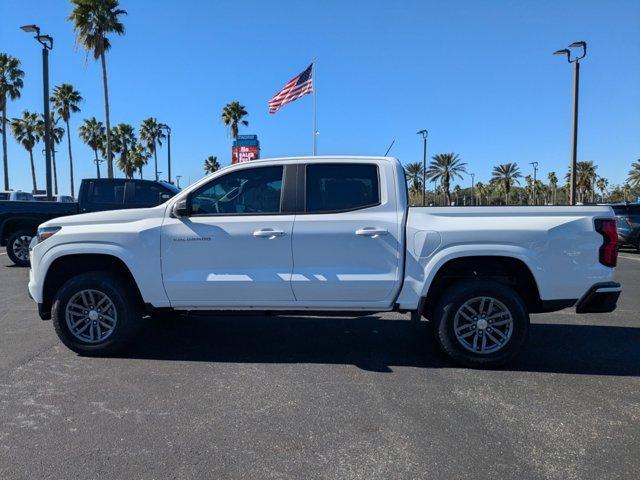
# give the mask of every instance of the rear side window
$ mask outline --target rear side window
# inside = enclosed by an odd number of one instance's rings
[[[627,208],[629,208],[629,214],[635,216],[636,216],[640,215],[640,205],[631,205]]]
[[[93,182],[91,201],[95,203],[110,204],[122,204],[124,200],[125,184],[118,182]]]
[[[615,215],[626,215],[627,213],[627,206],[621,205],[613,205],[612,208],[614,212]]]
[[[0,193],[0,200],[9,200],[10,193]]]
[[[313,213],[322,213],[346,211],[364,208],[380,204],[378,169],[376,165],[368,164],[309,164],[306,168],[306,212]]]
[[[161,203],[160,195],[164,191],[158,186],[153,184],[143,183],[135,183],[135,190],[133,203],[138,204],[151,205],[155,205]]]

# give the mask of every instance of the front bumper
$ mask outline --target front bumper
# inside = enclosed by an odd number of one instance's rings
[[[623,288],[618,282],[604,282],[593,285],[578,302],[576,306],[576,313],[580,314],[585,313],[606,313],[614,311],[617,306],[617,301]]]

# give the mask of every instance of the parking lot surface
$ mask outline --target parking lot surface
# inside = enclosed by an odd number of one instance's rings
[[[28,269],[14,267],[0,249],[0,479],[264,479],[279,478],[374,479],[470,478],[529,479],[638,479],[640,465],[640,254],[626,250],[619,259],[618,278],[625,288],[617,311],[606,315],[576,315],[571,310],[534,316],[529,347],[516,363],[496,372],[455,368],[438,353],[426,323],[414,328],[404,315],[388,314],[357,319],[280,317],[189,317],[157,323],[146,320],[142,341],[118,358],[80,358],[58,342],[50,322],[40,321],[26,290]]]

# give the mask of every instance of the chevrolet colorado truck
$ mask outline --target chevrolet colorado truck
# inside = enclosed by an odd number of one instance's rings
[[[459,364],[475,367],[494,367],[510,360],[526,345],[530,313],[548,312],[574,306],[578,313],[614,311],[622,286],[613,280],[617,256],[616,220],[610,207],[477,207],[409,208],[404,169],[397,159],[385,157],[311,157],[307,158],[261,160],[228,166],[206,177],[157,207],[84,214],[50,220],[40,226],[31,246],[29,291],[43,319],[51,319],[62,343],[82,355],[110,355],[136,337],[143,314],[157,315],[180,311],[233,312],[360,316],[378,312],[410,312],[414,322],[426,316],[443,351]]]

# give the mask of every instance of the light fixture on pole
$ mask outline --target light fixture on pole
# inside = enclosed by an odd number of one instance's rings
[[[534,162],[530,162],[530,163],[533,167],[534,171],[533,182],[533,206],[537,205],[536,191],[536,187],[537,173],[539,163],[535,161]]]
[[[168,174],[168,182],[171,183],[171,129],[168,125],[164,124],[160,124],[160,128],[166,130],[167,134],[167,148]]]
[[[423,191],[422,200],[422,206],[426,206],[426,162],[427,148],[427,144],[428,130],[424,129],[417,132],[417,134],[422,136],[423,140],[423,155],[422,178],[422,187]]]
[[[586,56],[587,46],[586,42],[582,41],[577,41],[569,45],[568,48],[558,50],[554,52],[554,55],[566,55],[568,62],[574,65],[573,101],[573,126],[572,139],[571,162],[571,169],[570,202],[571,206],[576,204],[576,176],[577,154],[578,126],[578,112],[579,88],[580,60]],[[572,51],[569,49],[582,49],[581,55],[576,56],[572,56]]]
[[[49,81],[48,58],[48,53],[53,47],[53,38],[48,35],[41,35],[39,26],[33,25],[25,25],[19,28],[28,33],[35,33],[34,37],[42,46],[43,82],[43,98],[44,106],[43,110],[44,120],[44,138],[45,148],[46,170],[46,190],[47,200],[52,200],[52,176],[51,153],[51,133],[49,101]]]

